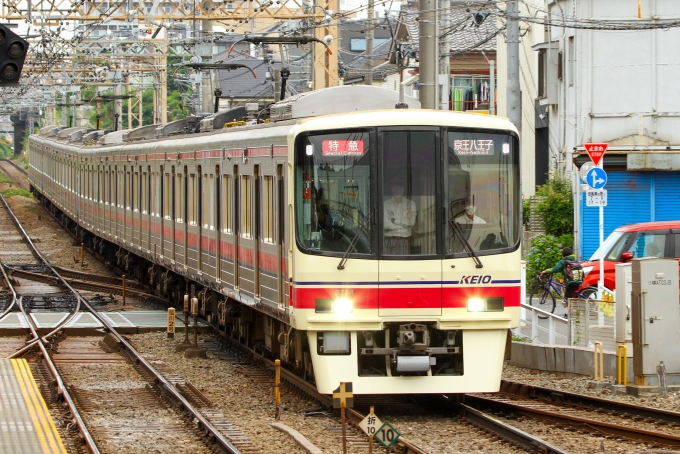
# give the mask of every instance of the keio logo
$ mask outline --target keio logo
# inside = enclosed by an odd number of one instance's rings
[[[487,284],[492,282],[492,276],[488,275],[478,275],[474,276],[470,275],[468,276],[462,276],[459,284]]]

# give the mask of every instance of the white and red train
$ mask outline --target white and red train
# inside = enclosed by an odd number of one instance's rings
[[[500,117],[419,109],[417,100],[408,99],[409,108],[395,108],[397,93],[378,88],[348,86],[316,91],[276,103],[270,110],[270,122],[253,125],[235,121],[244,109],[127,131],[109,132],[51,126],[29,137],[30,182],[37,196],[92,249],[180,307],[184,294],[193,291],[200,301],[201,312],[217,328],[269,356],[279,358],[315,384],[321,393],[330,393],[342,382],[353,382],[356,394],[493,392],[498,389],[509,330],[520,322],[520,161],[517,129]]]

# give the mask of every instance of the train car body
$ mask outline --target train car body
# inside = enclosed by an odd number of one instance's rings
[[[520,213],[518,133],[507,120],[497,117],[418,109],[416,100],[409,100],[412,109],[394,109],[396,93],[372,87],[339,87],[310,93],[272,106],[270,123],[217,129],[215,117],[201,120],[198,132],[172,134],[172,123],[104,134],[79,128],[48,127],[30,138],[29,173],[33,190],[87,245],[178,305],[194,284],[203,315],[221,331],[272,357],[280,358],[316,385],[321,393],[330,393],[342,382],[352,382],[356,394],[490,392],[498,390],[508,332],[519,323],[520,293]]]

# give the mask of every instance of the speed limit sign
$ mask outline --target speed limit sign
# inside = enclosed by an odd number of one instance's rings
[[[388,448],[392,446],[396,442],[400,436],[400,433],[393,427],[388,423],[384,423],[378,430],[374,437],[377,440],[385,447]]]

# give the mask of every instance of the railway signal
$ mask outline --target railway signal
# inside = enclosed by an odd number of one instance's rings
[[[29,46],[28,42],[10,30],[7,26],[0,24],[0,87],[5,87],[18,86],[21,73]]]
[[[352,382],[341,382],[338,388],[333,391],[333,408],[341,408],[342,430],[343,454],[347,454],[346,439],[346,428],[345,409],[353,407],[353,389]]]

